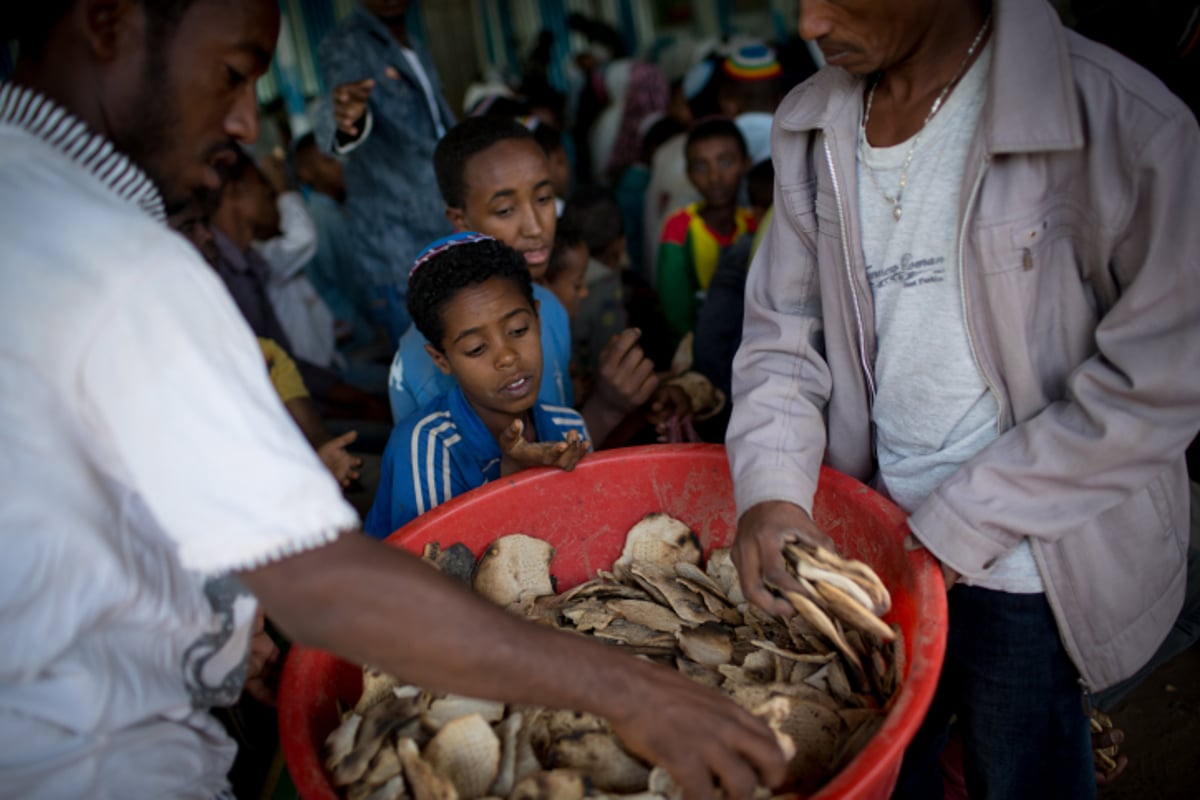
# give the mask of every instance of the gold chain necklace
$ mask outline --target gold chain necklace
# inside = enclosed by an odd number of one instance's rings
[[[865,130],[868,124],[875,91],[879,81],[874,82],[869,91],[864,115],[860,123],[859,156],[876,188],[888,204],[892,206],[892,214],[897,223],[902,217],[902,195],[907,183],[908,171],[912,162],[920,136],[930,121],[942,106],[947,96],[966,71],[967,67],[990,27],[991,16],[988,15],[967,52],[957,72],[941,91],[933,103],[920,128],[914,136],[903,164],[898,190],[894,198],[883,190],[873,168],[866,161],[866,135]]]

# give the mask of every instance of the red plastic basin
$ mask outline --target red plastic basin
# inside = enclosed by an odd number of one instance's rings
[[[552,567],[560,592],[594,576],[597,569],[608,568],[620,553],[627,530],[649,512],[662,511],[687,522],[699,536],[705,550],[731,543],[735,530],[732,484],[724,449],[715,445],[661,445],[612,451],[589,456],[571,474],[555,470],[527,471],[455,498],[394,533],[387,542],[420,553],[425,542],[437,541],[445,547],[460,540],[478,554],[498,535],[519,532],[547,539],[558,549]],[[905,638],[907,672],[898,696],[882,727],[857,757],[813,798],[887,798],[894,786],[905,747],[912,739],[932,699],[944,654],[947,619],[944,585],[940,569],[926,551],[906,552],[901,544],[908,531],[902,510],[848,476],[823,468],[813,514],[844,554],[869,562],[890,589],[894,606],[886,618],[901,625]],[[280,688],[279,721],[283,751],[294,782],[304,800],[336,800],[327,779],[320,759],[324,740],[337,723],[336,699],[353,706],[361,690],[361,669],[325,652],[296,646],[286,660]]]

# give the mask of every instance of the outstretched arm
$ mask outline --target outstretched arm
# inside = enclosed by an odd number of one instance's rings
[[[275,622],[298,641],[369,664],[423,687],[506,701],[587,711],[606,717],[631,751],[668,769],[692,799],[712,798],[714,781],[723,785],[729,797],[748,798],[757,782],[773,787],[784,778],[784,761],[767,726],[720,695],[666,668],[630,657],[602,644],[529,623],[484,601],[408,553],[376,543],[356,534],[345,534],[329,545],[240,574]]]

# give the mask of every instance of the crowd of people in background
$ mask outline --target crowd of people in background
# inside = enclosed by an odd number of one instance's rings
[[[530,274],[542,358],[534,397],[550,406],[580,413],[588,450],[656,441],[723,441],[744,280],[760,225],[771,206],[770,128],[774,109],[790,88],[815,71],[814,53],[797,40],[776,45],[746,38],[718,41],[678,40],[645,58],[629,57],[614,29],[574,14],[569,22],[589,43],[572,61],[570,86],[561,92],[548,78],[553,35],[543,32],[516,80],[481,80],[468,89],[459,110],[449,104],[428,49],[407,30],[408,4],[365,1],[342,20],[319,47],[319,64],[329,95],[311,102],[311,130],[292,130],[281,116],[264,117],[283,128],[273,139],[289,143],[286,151],[240,154],[220,188],[175,217],[181,230],[201,232],[203,250],[257,335],[294,368],[321,427],[308,420],[305,431],[318,449],[357,435],[356,450],[382,454],[384,477],[376,497],[359,497],[360,508],[390,509],[389,485],[413,451],[397,439],[463,381],[439,361],[446,351],[419,327],[408,284],[418,253],[456,231],[485,234],[519,253]],[[383,537],[411,517],[372,513],[369,531]],[[362,490],[344,465],[340,474],[352,491]],[[426,510],[458,492],[419,505]],[[544,437],[530,425],[526,437]]]
[[[994,3],[964,4],[981,19],[959,20],[958,38],[977,29],[965,59],[893,168],[903,170],[895,197],[881,190],[859,209],[820,209],[825,174],[806,149],[819,126],[780,128],[775,114],[791,90],[822,67],[821,53],[796,37],[780,43],[738,37],[702,42],[679,38],[635,56],[611,26],[573,14],[568,25],[588,43],[570,59],[566,86],[550,80],[553,35],[543,31],[515,79],[482,78],[467,91],[461,105],[449,103],[430,52],[408,29],[409,0],[361,0],[319,47],[319,65],[328,96],[313,99],[308,129],[280,129],[281,149],[256,153],[248,143],[257,127],[229,112],[241,144],[220,160],[219,184],[163,197],[141,184],[185,182],[173,174],[146,177],[122,161],[106,162],[116,151],[81,127],[60,133],[36,90],[0,84],[1,121],[37,144],[32,157],[46,159],[39,140],[98,155],[93,166],[114,193],[131,192],[156,224],[163,216],[202,256],[259,342],[251,358],[236,346],[241,325],[223,325],[209,350],[183,338],[177,352],[128,321],[113,328],[114,354],[99,372],[133,376],[147,386],[160,364],[182,378],[169,430],[189,430],[194,417],[184,413],[191,379],[203,386],[224,353],[230,355],[248,409],[223,407],[231,394],[209,393],[210,421],[239,410],[246,423],[229,431],[259,445],[219,484],[203,484],[196,500],[149,468],[134,478],[170,497],[163,523],[191,531],[193,541],[204,541],[201,508],[216,508],[239,491],[237,476],[294,469],[297,508],[274,496],[246,518],[273,537],[294,520],[273,520],[313,505],[311,541],[265,541],[255,550],[231,540],[226,549],[248,551],[236,562],[213,542],[186,555],[188,571],[198,564],[246,575],[247,585],[211,589],[257,648],[247,676],[234,664],[219,688],[188,686],[195,710],[252,690],[278,657],[264,632],[264,616],[235,609],[238,596],[252,589],[285,616],[291,608],[308,608],[287,621],[302,630],[323,597],[294,597],[318,571],[294,560],[295,552],[327,543],[362,514],[364,533],[379,539],[458,495],[525,468],[550,467],[570,471],[596,450],[657,442],[726,442],[727,428],[735,469],[770,449],[751,439],[765,431],[778,441],[772,425],[746,422],[750,415],[808,413],[807,441],[788,441],[789,453],[825,453],[827,423],[830,454],[859,443],[893,501],[917,507],[947,476],[909,463],[910,475],[897,468],[885,434],[941,412],[854,382],[859,365],[828,370],[824,323],[857,314],[857,284],[845,286],[847,301],[836,304],[842,261],[821,258],[822,275],[801,287],[808,295],[786,306],[796,277],[779,253],[819,248],[810,241],[839,228],[820,215],[863,217],[875,230],[902,220],[901,200],[918,140],[946,96],[971,98],[977,115],[987,94],[986,70],[1015,69],[990,42]],[[114,422],[100,431],[122,445],[132,442],[129,463],[163,464],[166,459],[136,418],[159,411],[102,392],[93,415]],[[905,330],[941,331],[918,308],[873,345],[880,372],[899,359],[885,388],[893,391],[922,370],[901,358],[912,354]],[[171,294],[178,318],[151,321],[167,330],[199,331],[229,303],[201,264],[194,310]],[[1196,639],[1198,554],[1188,550],[1185,608],[1149,665],[1161,662]],[[238,11],[237,20],[259,38],[252,75],[265,71],[278,20],[273,2]],[[843,146],[839,157],[873,172],[868,128],[875,92],[893,62],[873,70],[857,145]],[[1200,49],[1200,29],[1193,14],[1169,59],[1152,65],[1171,84]],[[1045,593],[1041,568],[1025,543],[1016,580],[995,591],[1016,595]],[[1151,667],[1129,678],[1132,661],[1144,664],[1148,645],[1102,674],[1111,692],[1124,692]],[[744,506],[789,502],[800,512],[803,505],[768,486],[780,465],[772,462],[754,474],[765,487]],[[70,97],[79,81],[55,79],[35,48],[28,55],[49,96]],[[332,557],[361,571],[378,551],[342,541]],[[1080,29],[1099,35],[1113,32],[1090,2],[1075,2]],[[952,153],[964,164],[976,118],[957,108],[936,121],[967,118]],[[956,208],[947,203],[936,220],[945,253],[954,253]],[[1092,787],[1090,749],[1073,727],[1078,779]],[[778,525],[764,523],[749,535],[738,533],[743,552],[760,540],[774,548]],[[249,111],[253,92],[231,73],[229,107]],[[148,170],[162,154],[128,136],[129,157]],[[455,618],[489,621],[500,635],[522,636],[465,604]],[[767,561],[749,580],[762,582],[752,601],[769,608]],[[361,483],[366,452],[380,458],[378,485]],[[896,107],[876,107],[872,137],[891,141],[883,122]],[[882,305],[896,288],[872,273],[871,297]],[[978,429],[989,438],[999,433],[996,408],[986,407]],[[46,22],[45,41],[63,47],[65,22]],[[173,237],[156,245],[167,259],[191,251]],[[139,505],[121,506],[121,525],[146,523]],[[938,469],[958,470],[964,460],[946,466],[944,441],[931,448]],[[94,234],[116,251],[127,244],[97,223]],[[793,93],[779,116],[808,109],[801,93]],[[90,264],[95,252],[57,255],[62,263]],[[820,89],[836,101],[856,90],[825,84]],[[1046,639],[1058,646],[1056,621],[1043,613]],[[755,757],[764,776],[776,772],[773,754]],[[220,24],[203,16],[194,26],[216,37]],[[937,215],[918,209],[904,212],[905,225]],[[322,643],[347,644],[322,628],[312,635]],[[1033,250],[1022,239],[1024,272],[1033,270]],[[1194,124],[1172,118],[1173,129],[1192,137]],[[27,191],[53,195],[43,183],[28,177]],[[856,393],[870,394],[870,402],[841,410]],[[947,285],[945,308],[957,308],[957,288]],[[155,10],[155,21],[166,29],[180,21]],[[1175,605],[1158,613],[1159,628],[1168,628]],[[958,363],[974,382],[976,363],[963,357]],[[276,395],[304,440],[277,412]],[[806,511],[799,521],[788,530],[816,527]],[[1061,652],[1057,658],[1067,673],[1079,665]],[[958,190],[962,165],[942,187]],[[863,242],[891,258],[893,253],[868,236]],[[263,566],[272,547],[288,557]],[[90,473],[76,481],[82,492],[93,489]],[[119,220],[137,233],[150,222]],[[763,520],[741,508],[742,525]],[[555,696],[578,705],[580,699],[564,689]],[[265,375],[274,394],[260,404]],[[961,576],[944,562],[949,587]],[[255,733],[236,731],[252,751]],[[772,153],[772,137],[793,147]],[[1194,87],[1181,93],[1195,112]],[[89,105],[71,96],[73,112]],[[756,737],[762,726],[741,720]],[[199,453],[211,442],[187,442]],[[105,134],[117,137],[124,117]],[[845,358],[861,340],[836,352]],[[944,323],[957,337],[964,325]],[[426,579],[406,572],[414,587]],[[746,735],[725,729],[727,741]],[[89,466],[90,453],[71,462]],[[81,189],[70,201],[87,204]],[[760,266],[749,272],[761,244]],[[581,655],[567,649],[564,664]],[[470,640],[470,625],[455,627]],[[91,271],[70,279],[92,281]],[[40,280],[61,280],[47,270]],[[998,6],[1010,12],[1020,0]],[[396,561],[394,574],[410,569]]]

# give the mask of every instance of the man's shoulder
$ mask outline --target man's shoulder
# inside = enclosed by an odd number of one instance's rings
[[[1073,80],[1086,106],[1091,101],[1101,100],[1104,94],[1111,95],[1117,103],[1112,106],[1116,116],[1126,124],[1133,125],[1140,121],[1139,111],[1145,114],[1145,123],[1152,126],[1170,119],[1182,118],[1188,121],[1194,120],[1190,110],[1166,85],[1149,70],[1109,47],[1070,30],[1065,30]],[[1131,118],[1131,112],[1139,118]]]
[[[791,90],[782,100],[775,113],[776,126],[782,130],[795,133],[824,127],[830,114],[832,101],[845,97],[856,89],[859,79],[844,70],[832,67],[824,67]]]
[[[0,183],[6,187],[0,199],[0,240],[5,242],[4,270],[0,270],[0,282],[5,285],[4,293],[34,299],[40,291],[57,293],[61,306],[71,307],[74,319],[110,298],[144,290],[189,273],[168,268],[173,264],[186,261],[189,267],[201,263],[198,255],[184,240],[140,208],[117,197],[87,173],[58,154],[0,127]]]

